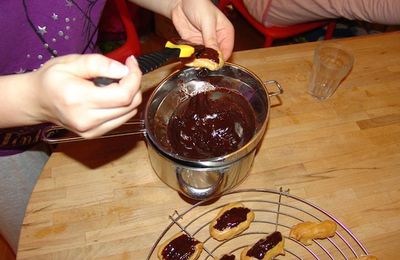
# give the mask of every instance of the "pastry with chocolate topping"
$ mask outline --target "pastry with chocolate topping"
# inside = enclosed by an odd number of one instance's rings
[[[251,223],[254,219],[254,212],[250,209],[246,207],[242,204],[238,202],[227,205],[223,207],[214,219],[210,224],[210,235],[217,240],[221,241],[229,239],[247,229]]]
[[[164,242],[160,247],[158,251],[158,258],[161,260],[194,260],[198,259],[201,253],[203,248],[203,244],[199,241],[194,238],[189,236],[185,233],[182,232],[175,235],[171,238]]]
[[[334,236],[337,228],[337,224],[333,221],[329,220],[326,220],[318,223],[307,221],[294,225],[291,229],[289,236],[301,242],[306,245],[311,245],[313,239],[323,239]]]
[[[205,47],[201,49],[189,58],[182,60],[186,66],[193,67],[207,68],[208,69],[214,71],[219,69],[223,67],[224,63],[221,52],[211,48],[206,47],[202,46]]]
[[[241,260],[270,260],[279,255],[285,255],[284,248],[284,238],[279,231],[275,231],[269,235],[265,238],[261,239],[252,246],[249,246],[244,249],[241,254]]]
[[[180,39],[176,39],[170,42],[174,44],[179,45],[185,45],[193,47],[193,52],[190,57],[186,57],[180,58],[180,61],[186,65],[186,66],[193,67],[206,68],[213,71],[222,68],[224,64],[224,60],[221,52],[212,48],[206,47],[200,44],[196,44]]]
[[[236,259],[234,255],[229,254],[225,254],[223,255],[219,258],[215,258],[214,260],[234,260]]]

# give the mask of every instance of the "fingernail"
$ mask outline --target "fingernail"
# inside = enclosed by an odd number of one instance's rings
[[[136,65],[138,65],[137,58],[136,60],[135,56],[131,55],[127,58],[129,59]]]
[[[126,66],[116,61],[112,61],[109,68],[110,73],[115,74],[116,74],[122,77],[128,75],[129,71],[129,68]]]

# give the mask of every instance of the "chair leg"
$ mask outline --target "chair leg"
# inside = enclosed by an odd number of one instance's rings
[[[264,46],[265,48],[270,47],[271,47],[274,40],[274,38],[266,35],[265,38]]]
[[[118,48],[106,54],[105,56],[124,63],[127,57],[131,55],[138,56],[141,52],[140,40],[137,33],[134,23],[130,15],[128,7],[126,0],[115,0],[114,3],[115,3],[120,17],[124,26],[126,34],[126,40],[124,44]]]
[[[333,34],[336,26],[336,21],[333,21],[328,23],[325,35],[325,40],[328,40],[333,38]]]

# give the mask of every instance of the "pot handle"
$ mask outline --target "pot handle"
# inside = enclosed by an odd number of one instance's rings
[[[202,173],[198,172],[191,172],[191,170],[186,171],[186,170],[179,167],[176,170],[177,179],[182,192],[188,197],[194,199],[198,200],[202,200],[211,197],[217,191],[221,184],[224,171],[220,172],[221,171],[215,171],[215,173],[218,177],[217,178],[210,186],[206,187],[195,187],[188,183],[182,175],[185,173],[198,175]],[[186,176],[190,179],[193,179],[189,177],[191,176]]]
[[[268,93],[269,97],[276,96],[283,94],[284,91],[280,84],[275,80],[268,80],[263,83],[266,85],[272,84],[275,85],[277,87],[278,91]]]
[[[86,140],[88,140],[84,138],[63,127],[55,125],[52,125],[45,127],[41,133],[41,140],[50,144],[73,142]],[[129,121],[124,124],[118,128],[111,131],[102,136],[95,138],[96,139],[101,139],[115,137],[132,135],[141,134],[145,134],[146,132],[144,125],[144,120],[138,120],[136,121]]]

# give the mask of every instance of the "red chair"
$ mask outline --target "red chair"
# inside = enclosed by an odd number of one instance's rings
[[[314,29],[322,27],[327,26],[327,27],[324,39],[331,39],[336,25],[336,20],[326,20],[307,23],[299,24],[283,27],[266,27],[255,19],[248,11],[243,2],[243,0],[220,0],[218,5],[220,10],[224,11],[226,6],[230,4],[237,9],[242,16],[256,29],[263,34],[265,38],[264,47],[270,47],[275,39],[282,39],[292,37],[305,32],[310,31]]]
[[[126,35],[126,40],[124,44],[118,48],[104,55],[113,59],[124,63],[127,57],[131,55],[135,55],[136,56],[141,54],[140,41],[133,21],[131,16],[127,5],[126,0],[113,0],[124,27]]]

